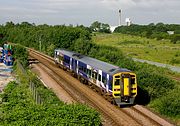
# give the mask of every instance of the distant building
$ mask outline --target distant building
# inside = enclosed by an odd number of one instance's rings
[[[127,26],[129,26],[133,23],[132,22],[130,18],[126,18],[125,21]]]
[[[110,26],[110,31],[113,32],[114,32],[115,28],[119,27],[117,26]]]

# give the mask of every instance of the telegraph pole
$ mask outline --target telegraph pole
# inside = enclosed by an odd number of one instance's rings
[[[39,49],[41,53],[41,35],[39,38]]]

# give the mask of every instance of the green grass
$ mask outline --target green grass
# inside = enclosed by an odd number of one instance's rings
[[[0,104],[0,126],[27,126],[25,125],[32,126],[37,126],[35,125],[42,126],[60,126],[67,125],[80,126],[78,125],[86,126],[91,125],[95,126],[99,126],[101,123],[101,121],[99,113],[93,109],[85,105],[81,104],[71,104],[69,105],[60,101],[52,91],[44,87],[42,83],[36,77],[36,76],[29,71],[26,75],[23,71],[20,67],[16,65],[14,68],[17,76],[17,80],[20,80],[20,83],[15,82],[11,82],[5,87],[4,92],[5,93],[0,94],[0,98],[2,98],[2,102]],[[42,104],[36,104],[34,97],[33,99],[33,94],[30,89],[29,86],[29,79],[35,84],[36,90],[40,96],[42,100]]]
[[[148,60],[158,62],[172,65],[176,66],[180,66],[180,44],[174,44],[169,41],[170,40],[164,40],[148,39],[143,37],[128,35],[116,33],[110,34],[97,33],[97,34],[92,37],[94,43],[95,42],[97,44],[110,46],[114,46],[119,48],[128,56],[136,58]]]

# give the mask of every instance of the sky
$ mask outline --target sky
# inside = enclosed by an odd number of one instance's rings
[[[68,25],[70,24],[75,25],[81,25],[90,26],[94,21],[98,21],[104,23],[106,23],[112,26],[117,26],[119,23],[119,14],[118,12],[120,8],[122,10],[121,17],[122,24],[125,24],[125,19],[129,17],[134,24],[145,24],[162,22],[166,24],[180,24],[180,0],[0,0],[0,24],[4,24],[9,21],[13,21],[15,23],[20,23],[24,21],[37,24],[59,25],[63,24]]]

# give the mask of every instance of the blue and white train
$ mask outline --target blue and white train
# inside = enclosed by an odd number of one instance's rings
[[[70,71],[75,75],[81,80],[92,86],[97,90],[100,91],[103,96],[110,101],[118,105],[118,106],[125,105],[129,105],[134,104],[134,101],[137,94],[137,85],[136,74],[129,70],[128,69],[120,68],[119,67],[99,60],[86,56],[70,51],[62,49],[56,49],[54,53],[54,59],[56,64]]]

